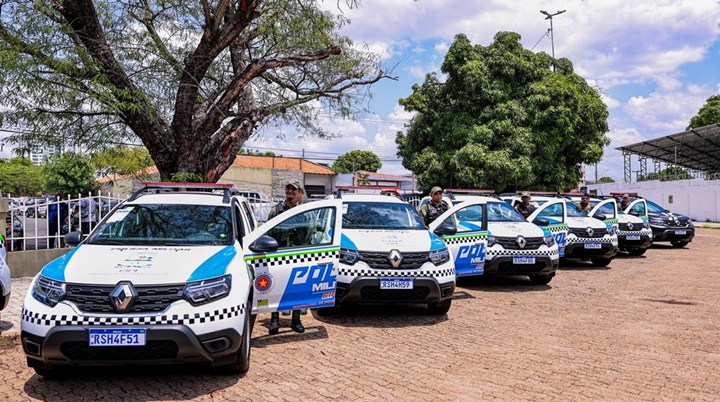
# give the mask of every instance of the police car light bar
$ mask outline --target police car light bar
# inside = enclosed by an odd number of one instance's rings
[[[184,182],[140,182],[141,188],[136,191],[127,201],[132,201],[144,194],[152,192],[158,193],[163,192],[193,192],[210,192],[219,190],[223,192],[223,203],[229,203],[231,194],[239,193],[233,186],[233,184],[219,183],[206,183]]]
[[[626,194],[631,197],[637,197],[639,193],[635,192],[610,192],[610,195],[613,196],[622,196]]]

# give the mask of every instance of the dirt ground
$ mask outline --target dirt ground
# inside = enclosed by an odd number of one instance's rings
[[[360,308],[341,315],[321,319],[310,314],[304,317],[307,333],[297,335],[284,326],[278,336],[267,336],[268,316],[259,317],[253,335],[252,365],[247,375],[241,377],[212,373],[203,368],[127,368],[73,372],[71,379],[48,381],[27,368],[19,345],[8,343],[0,351],[0,400],[140,400],[375,401],[552,401],[720,401],[720,230],[699,229],[694,241],[687,248],[677,249],[661,242],[641,257],[618,256],[608,268],[596,268],[584,263],[564,264],[549,286],[531,286],[526,278],[460,281],[450,313],[440,317],[427,315],[422,307],[406,306]]]

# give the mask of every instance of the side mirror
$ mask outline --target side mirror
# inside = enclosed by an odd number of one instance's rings
[[[78,231],[74,231],[69,233],[64,236],[65,243],[68,245],[73,247],[81,243],[82,239],[82,232]]]
[[[544,218],[535,218],[532,223],[538,226],[544,227],[545,226],[549,226],[550,224],[549,220],[548,220]]]
[[[277,240],[267,235],[263,235],[256,239],[251,245],[250,243],[249,249],[254,252],[275,252],[279,247]]]
[[[439,236],[452,235],[456,234],[457,232],[457,228],[453,225],[445,223],[443,223],[435,229],[434,233]]]
[[[595,213],[597,214],[593,215],[593,218],[603,221],[607,219],[606,215],[601,213]]]
[[[670,213],[671,212],[667,209],[664,209],[665,214],[666,213]]]

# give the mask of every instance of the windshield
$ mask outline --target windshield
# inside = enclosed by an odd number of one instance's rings
[[[148,245],[229,245],[233,236],[230,206],[187,205],[179,204],[140,204],[138,205],[128,205],[115,210],[93,233],[87,240],[87,244]]]
[[[661,214],[666,212],[665,208],[664,208],[657,204],[651,201],[647,200],[646,201],[646,202],[648,206],[648,210],[653,213],[656,213]],[[635,205],[641,205],[641,203],[639,203]],[[635,210],[635,208],[632,209]]]
[[[567,202],[566,203],[566,212],[568,217],[586,217],[588,216],[584,213],[578,210],[575,203],[569,201]]]
[[[348,202],[343,204],[342,228],[347,229],[412,229],[427,230],[419,215],[410,204],[400,203],[372,202]]]
[[[525,218],[521,215],[513,208],[505,202],[489,202],[487,205],[487,213],[489,222],[525,222]]]

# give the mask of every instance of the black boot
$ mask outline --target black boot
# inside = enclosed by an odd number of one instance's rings
[[[300,311],[298,310],[293,310],[292,312],[291,327],[292,330],[298,333],[302,333],[306,330],[305,329],[301,322],[300,317]]]
[[[269,333],[270,335],[274,335],[278,333],[280,325],[279,320],[279,314],[278,312],[275,312],[271,313],[271,318],[269,328]]]

